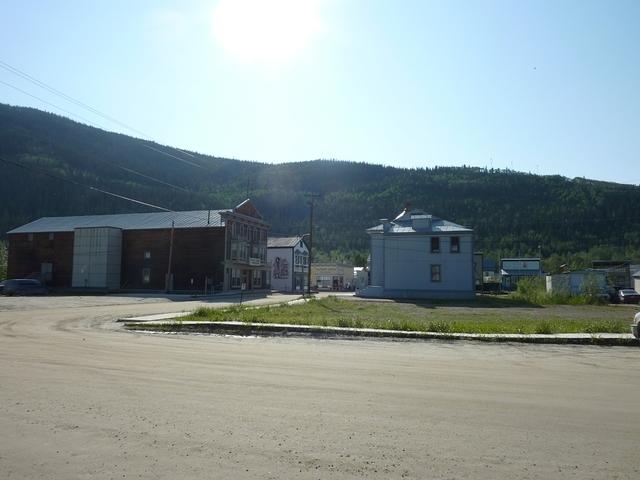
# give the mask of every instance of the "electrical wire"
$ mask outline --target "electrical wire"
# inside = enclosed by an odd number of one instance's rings
[[[13,66],[0,59],[0,67],[9,72],[24,79],[53,94],[90,112],[122,127],[130,131],[137,133],[149,141],[153,141],[149,135],[115,118],[59,90],[31,75]],[[152,148],[154,151],[182,161],[187,164],[203,168],[202,166],[185,160],[158,149]],[[184,154],[196,159],[196,156],[185,151],[174,147],[168,147]],[[82,117],[75,115],[79,118]]]
[[[122,195],[97,187],[59,176],[33,166],[29,166],[0,157],[0,161],[6,164],[13,165],[26,170],[30,170],[45,176],[64,182],[90,190],[94,191],[137,204],[163,211],[169,212],[173,212],[173,210],[129,197]]]
[[[89,125],[96,128],[101,128],[100,126],[81,116],[64,109],[52,103],[11,84],[4,81],[0,80],[0,84],[4,85],[24,94],[44,103],[69,115],[80,119]],[[190,193],[187,189],[156,178],[127,167],[122,166],[110,161],[104,159],[98,158],[98,161],[109,164],[124,171],[137,175],[160,184],[188,193]],[[187,163],[191,164],[191,162],[184,161]],[[161,153],[166,153],[155,150]]]

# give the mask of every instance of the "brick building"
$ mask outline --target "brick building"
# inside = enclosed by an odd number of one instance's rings
[[[119,289],[191,291],[206,292],[239,289],[244,285],[246,289],[268,288],[266,254],[268,225],[249,199],[232,209],[60,217],[45,217],[8,232],[8,278],[40,278],[52,287],[115,290]]]

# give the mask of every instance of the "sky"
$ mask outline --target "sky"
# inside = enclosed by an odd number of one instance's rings
[[[0,88],[0,103],[37,107],[104,128],[215,156],[274,163],[328,158],[412,168],[467,165],[640,184],[640,2],[636,0],[471,1],[385,0],[179,0],[95,1],[0,0]],[[6,70],[8,64],[119,121],[110,121],[53,94]]]

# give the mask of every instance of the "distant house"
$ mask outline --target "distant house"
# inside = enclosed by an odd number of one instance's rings
[[[503,258],[500,262],[500,272],[502,280],[501,286],[502,290],[508,291],[515,290],[520,279],[530,277],[538,277],[542,276],[541,258],[517,257],[519,258]]]
[[[308,248],[302,237],[298,236],[290,237],[269,237],[267,247],[267,260],[270,267],[270,285],[272,289],[283,292],[303,292],[306,288],[308,281],[308,261],[309,255]]]
[[[253,289],[266,288],[267,276],[266,252],[268,225],[250,201],[246,200],[233,209],[142,213],[41,218],[8,232],[8,276],[40,278],[53,287],[110,290],[168,290],[210,292],[214,290]]]
[[[328,262],[324,263],[312,263],[311,268],[312,286],[320,290],[328,290],[339,291],[350,290],[354,288],[354,268],[351,263],[333,262]]]
[[[368,285],[368,271],[366,267],[354,267],[354,288],[356,291],[360,290],[364,288]]]
[[[473,248],[473,230],[426,213],[422,210],[406,208],[392,220],[382,219],[380,224],[367,230],[371,244],[370,273],[370,285],[357,293],[366,297],[399,298],[473,298],[475,294],[475,282]]]

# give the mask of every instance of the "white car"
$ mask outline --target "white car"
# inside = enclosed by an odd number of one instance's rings
[[[640,312],[639,312],[635,315],[634,320],[632,326],[632,332],[635,337],[639,339],[640,339]]]

